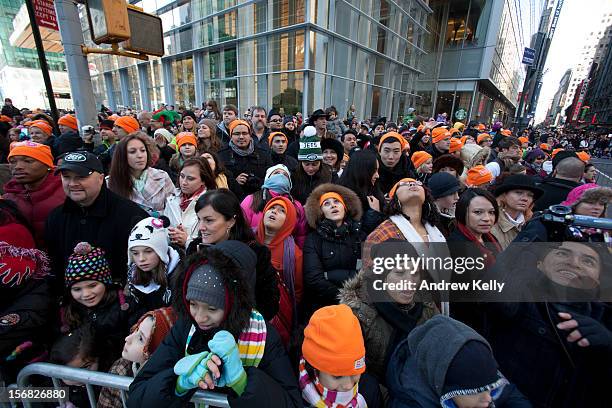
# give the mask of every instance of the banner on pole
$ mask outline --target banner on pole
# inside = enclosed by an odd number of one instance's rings
[[[32,0],[35,16],[36,22],[39,27],[43,27],[58,31],[59,30],[57,22],[56,14],[53,0]]]
[[[533,65],[535,58],[536,50],[531,48],[525,47],[523,56],[522,60],[522,64]]]

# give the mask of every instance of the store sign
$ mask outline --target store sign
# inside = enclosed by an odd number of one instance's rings
[[[536,50],[531,48],[525,47],[523,56],[522,60],[522,64],[533,65],[535,58]]]
[[[59,30],[57,22],[56,14],[53,0],[32,0],[32,4],[34,9],[35,19],[38,26],[48,28],[54,30]]]
[[[455,118],[458,120],[463,120],[467,117],[467,113],[465,109],[461,108],[455,112]]]

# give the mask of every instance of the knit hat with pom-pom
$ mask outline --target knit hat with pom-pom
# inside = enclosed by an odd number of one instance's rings
[[[92,246],[86,242],[77,243],[72,255],[68,259],[65,275],[65,286],[69,288],[76,283],[88,280],[93,280],[101,282],[105,284],[112,284],[112,277],[110,267],[103,250]]]

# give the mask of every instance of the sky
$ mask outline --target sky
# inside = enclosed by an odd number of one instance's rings
[[[543,121],[564,73],[568,68],[572,68],[577,64],[588,34],[591,30],[590,21],[600,18],[603,10],[610,10],[612,6],[612,0],[565,0],[562,8],[557,27],[549,51],[545,68],[545,74],[535,117],[535,124]]]

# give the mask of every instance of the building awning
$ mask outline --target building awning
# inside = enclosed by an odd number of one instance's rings
[[[19,47],[32,49],[36,49],[35,43],[29,18],[26,5],[24,3],[13,20],[13,26],[14,30],[9,39],[11,45],[15,47]],[[47,52],[63,53],[63,48],[59,31],[43,27],[39,27],[44,49]]]

